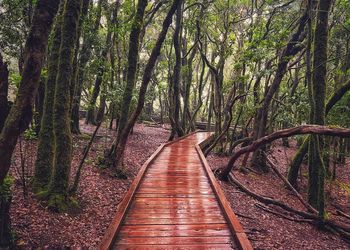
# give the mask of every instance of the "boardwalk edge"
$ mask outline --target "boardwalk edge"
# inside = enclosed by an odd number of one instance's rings
[[[252,250],[253,248],[239,221],[237,217],[230,206],[230,205],[226,198],[224,193],[221,188],[217,182],[215,177],[202,151],[202,148],[207,145],[212,138],[210,137],[202,142],[196,145],[195,147],[202,163],[207,174],[213,189],[218,199],[220,205],[224,213],[225,218],[228,220],[231,231],[234,236],[237,243],[240,249],[245,250]]]

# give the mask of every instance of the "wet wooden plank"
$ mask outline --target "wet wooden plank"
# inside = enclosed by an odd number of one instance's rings
[[[236,245],[233,241],[240,238],[244,241],[244,233],[238,232],[234,240],[227,216],[221,201],[218,201],[218,193],[207,171],[208,171],[195,145],[209,137],[210,133],[194,133],[183,138],[167,144],[147,164],[130,197],[125,210],[118,216],[123,220],[118,222],[118,226],[114,227],[116,240],[115,249],[234,249],[242,244]],[[99,247],[103,250],[108,248]]]
[[[131,250],[169,250],[175,249],[180,250],[178,249],[185,250],[220,250],[235,249],[229,244],[196,244],[184,245],[178,246],[180,245],[140,245],[120,244],[122,245],[118,245],[115,249],[122,250],[126,249]]]
[[[122,237],[118,239],[118,243],[121,244],[139,244],[148,245],[146,244],[153,245],[171,245],[194,244],[231,244],[233,239],[229,236],[215,236],[213,237],[126,237]]]

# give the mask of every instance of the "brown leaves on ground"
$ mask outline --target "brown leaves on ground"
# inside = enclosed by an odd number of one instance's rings
[[[338,236],[329,232],[319,230],[314,226],[308,223],[291,221],[265,211],[257,206],[259,202],[244,193],[243,193],[229,183],[219,181],[234,212],[236,213],[255,249],[349,249],[350,245],[345,242]],[[238,171],[234,171],[234,174],[240,182],[251,190],[258,194],[279,200],[299,210],[305,211],[304,207],[297,199],[292,192],[285,188],[284,183],[271,171],[267,174],[258,174],[254,173],[244,174]],[[334,218],[335,209],[331,204],[336,204],[345,212],[350,215],[350,193],[346,193],[339,185],[333,184],[332,190],[328,184],[326,198],[327,196],[328,205],[327,209]],[[296,151],[294,142],[291,148],[283,148],[278,141],[272,148],[272,153],[275,162],[278,166],[281,173],[286,175],[288,166]],[[337,170],[338,182],[350,184],[350,162],[348,158],[347,164],[338,166]],[[208,160],[213,169],[224,167],[230,158],[222,157],[213,154],[208,157]],[[302,171],[303,175],[302,182],[299,181],[300,191],[306,201],[307,187],[307,167],[303,164]],[[271,207],[271,209],[280,213],[285,213],[285,211]],[[240,164],[243,157],[236,164]],[[290,218],[294,215],[288,215]]]
[[[133,134],[130,136],[125,153],[124,164],[128,177],[127,181],[115,178],[110,170],[103,170],[97,167],[98,158],[103,156],[103,151],[111,145],[115,132],[101,127],[84,166],[76,199],[79,203],[79,208],[64,214],[52,213],[29,192],[28,198],[24,200],[19,178],[19,147],[17,147],[11,172],[16,178],[13,188],[13,197],[11,209],[12,226],[17,238],[16,243],[18,248],[25,248],[46,247],[51,248],[74,247],[83,247],[96,248],[103,236],[106,229],[112,220],[121,201],[141,166],[157,148],[160,144],[166,141],[170,132],[162,128],[150,127],[140,124],[135,126]],[[80,160],[83,149],[88,142],[89,137],[96,127],[82,124],[82,135],[74,137],[74,157],[72,165],[71,177],[73,177]],[[29,168],[27,172],[31,174],[34,160],[31,156],[36,155],[36,141],[23,142],[23,146]]]

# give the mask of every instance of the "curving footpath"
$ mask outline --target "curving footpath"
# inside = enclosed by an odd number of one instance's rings
[[[101,249],[248,249],[253,249],[237,218],[231,209],[201,150],[211,137],[211,132],[196,132],[172,142],[161,145],[142,167],[128,192],[119,206],[118,211],[113,221],[107,230],[99,247]]]

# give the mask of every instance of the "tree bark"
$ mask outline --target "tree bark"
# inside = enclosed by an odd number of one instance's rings
[[[155,45],[152,50],[151,54],[144,71],[136,108],[121,134],[121,139],[116,149],[115,159],[114,164],[115,167],[119,165],[119,162],[122,158],[125,148],[128,136],[135,123],[137,119],[141,113],[144,105],[146,92],[147,92],[147,88],[149,83],[157,60],[160,54],[161,49],[164,41],[166,37],[168,29],[172,21],[172,17],[180,4],[182,0],[174,0],[174,1],[164,20],[162,25],[162,29],[158,36],[157,41]]]
[[[7,118],[0,136],[0,183],[1,185],[11,165],[11,158],[20,133],[23,132],[30,122],[32,117],[32,107],[34,99],[38,86],[42,67],[45,59],[48,40],[49,35],[53,21],[58,9],[60,0],[38,0],[36,6],[31,28],[26,41],[24,56],[24,64],[22,77],[16,100]]]
[[[266,129],[268,114],[269,107],[272,99],[274,95],[278,89],[285,74],[287,69],[288,64],[294,55],[295,56],[300,51],[302,47],[297,45],[304,39],[303,32],[309,16],[307,11],[305,11],[299,21],[298,27],[295,33],[291,37],[287,45],[282,52],[279,57],[279,61],[277,67],[275,77],[264,98],[261,108],[258,109],[255,120],[256,120],[254,129],[255,133],[254,137],[257,139],[263,137],[266,133]],[[252,163],[259,166],[263,172],[269,170],[266,168],[264,156],[263,156],[258,149],[253,155],[252,159]]]
[[[4,124],[9,111],[8,95],[9,81],[8,82],[9,72],[8,67],[6,62],[4,62],[1,53],[0,56],[0,134]]]
[[[55,24],[48,62],[48,74],[45,86],[44,108],[41,123],[41,129],[39,133],[37,156],[35,164],[33,187],[35,193],[37,193],[47,188],[51,177],[51,173],[53,168],[54,150],[53,114],[53,109],[56,83],[57,71],[59,64],[59,60],[61,40],[62,21],[64,9],[64,1],[61,1],[58,15],[57,15]]]
[[[277,131],[269,135],[263,137],[252,142],[249,146],[243,147],[234,154],[230,159],[226,167],[222,172],[221,177],[224,180],[228,180],[229,172],[232,170],[237,159],[243,154],[255,151],[263,145],[273,142],[275,140],[296,135],[305,134],[313,134],[333,136],[346,137],[350,137],[350,129],[344,128],[334,128],[325,126],[313,125],[302,125],[300,126],[283,130]]]
[[[332,2],[332,0],[324,0],[319,2],[319,5],[317,15],[314,41],[312,87],[312,103],[311,107],[313,110],[313,116],[311,122],[318,125],[325,125],[325,103],[327,75],[327,62],[328,28],[328,17]],[[321,149],[324,145],[324,141],[322,137],[315,135],[311,135],[309,146],[309,178],[308,199],[310,204],[314,207],[318,209],[320,218],[324,219],[325,213],[324,180],[325,176],[325,167],[322,159],[323,155]]]
[[[180,124],[180,94],[181,72],[181,32],[182,12],[182,8],[181,4],[179,4],[176,11],[176,22],[175,29],[173,37],[173,41],[175,53],[175,63],[173,77],[173,101],[174,105],[173,108],[173,112],[172,112],[174,116],[173,118],[175,127],[174,128],[174,129],[179,137],[183,136],[184,132]]]
[[[73,101],[72,108],[72,132],[75,134],[80,134],[80,130],[79,121],[80,117],[79,112],[80,107],[81,95],[83,89],[83,85],[86,77],[85,73],[87,64],[91,58],[93,42],[93,38],[98,31],[100,25],[102,14],[102,5],[106,0],[99,0],[97,6],[97,12],[95,21],[92,29],[89,31],[84,40],[80,54],[79,61],[79,67],[78,71],[77,82],[75,86]]]
[[[55,90],[55,99],[53,107],[53,127],[55,143],[54,148],[54,166],[49,191],[49,208],[59,212],[66,211],[69,203],[68,198],[68,186],[72,157],[72,139],[71,130],[70,107],[70,91],[71,75],[73,71],[73,60],[77,36],[78,26],[81,10],[81,0],[67,0],[64,13],[62,28],[60,52],[59,62]]]

